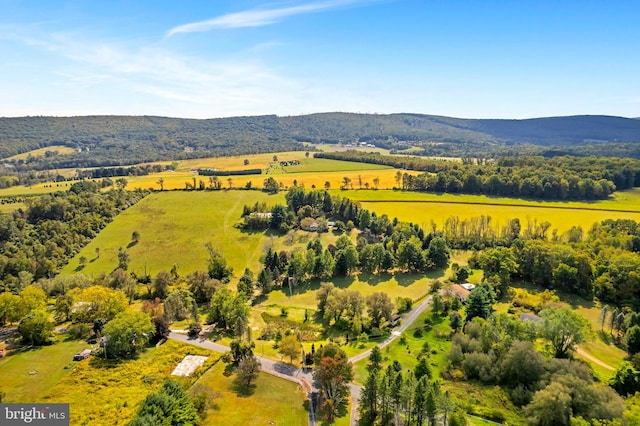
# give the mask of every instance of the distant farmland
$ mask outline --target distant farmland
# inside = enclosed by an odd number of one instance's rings
[[[504,198],[494,198],[485,196],[413,193],[394,191],[345,191],[344,196],[361,201],[364,207],[379,214],[386,214],[390,217],[423,225],[429,225],[433,221],[440,229],[448,217],[457,216],[461,219],[482,216],[490,216],[494,226],[503,226],[509,219],[519,218],[523,229],[529,221],[539,223],[547,221],[551,223],[550,232],[557,228],[559,235],[574,226],[581,226],[586,231],[596,222],[608,219],[627,219],[640,220],[640,190],[619,192],[610,200],[590,203],[582,202],[545,202]]]

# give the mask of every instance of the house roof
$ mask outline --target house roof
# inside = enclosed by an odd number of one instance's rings
[[[450,287],[450,291],[452,292],[459,297],[464,300],[466,300],[470,293],[470,290],[465,289],[465,288],[458,284],[455,284]]]
[[[534,314],[525,313],[521,313],[519,318],[521,322],[522,321],[527,321],[538,322],[542,321],[542,318]]]

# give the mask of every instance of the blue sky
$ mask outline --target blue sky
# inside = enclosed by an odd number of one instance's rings
[[[109,1],[36,1],[0,0],[0,116],[124,114],[203,118],[267,114],[290,115],[332,111],[379,113],[409,112],[473,118],[517,118],[585,114],[640,117],[640,1],[582,1],[344,0],[306,0],[262,1],[255,0]]]

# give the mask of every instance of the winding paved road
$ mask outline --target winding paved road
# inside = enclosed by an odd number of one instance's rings
[[[297,368],[291,365],[276,361],[256,355],[261,364],[261,371],[299,384],[305,391],[310,402],[309,421],[309,426],[316,426],[316,420],[315,416],[317,395],[319,390],[310,370]],[[382,342],[377,345],[381,349],[388,345],[400,336],[418,317],[428,306],[432,300],[432,296],[429,296],[416,307],[403,316],[401,326]],[[229,347],[201,338],[191,338],[183,332],[172,331],[168,338],[223,353],[229,351]],[[358,424],[358,404],[360,396],[361,387],[352,383],[348,383],[352,402],[350,416],[350,424],[354,426]],[[368,357],[371,352],[371,348],[349,359],[350,363],[354,363]]]

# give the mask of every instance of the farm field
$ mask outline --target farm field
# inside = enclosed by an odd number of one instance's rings
[[[352,188],[359,188],[359,180],[362,179],[363,189],[368,184],[370,188],[374,188],[374,179],[379,179],[379,188],[394,188],[396,169],[388,169],[356,171],[323,171],[324,166],[309,165],[309,171],[301,172],[290,172],[279,174],[269,174],[234,176],[222,176],[218,177],[224,189],[230,188],[229,179],[231,179],[231,188],[244,188],[250,181],[253,188],[262,188],[265,179],[272,177],[287,188],[295,184],[309,188],[325,188],[325,183],[329,182],[331,188],[340,188],[343,183],[344,176],[351,179]],[[186,183],[193,184],[195,178],[196,185],[203,181],[205,186],[209,186],[209,177],[189,172],[165,172],[144,176],[127,177],[128,189],[160,189],[158,181],[162,177],[165,190],[178,189],[184,189]],[[16,195],[22,192],[15,189],[10,195]],[[1,189],[0,196],[4,195]],[[34,186],[33,191],[39,186]]]
[[[22,202],[17,202],[19,203],[8,203],[0,204],[0,214],[9,213],[11,213],[19,209],[26,209],[26,204]]]
[[[379,214],[383,214],[429,227],[432,220],[440,229],[448,217],[457,216],[462,220],[483,215],[490,216],[495,227],[499,228],[512,218],[518,217],[524,230],[528,222],[536,221],[540,223],[546,221],[552,223],[550,230],[557,229],[560,234],[568,230],[573,226],[581,226],[586,231],[596,222],[606,219],[627,219],[640,220],[640,193],[637,189],[616,194],[613,199],[593,203],[563,202],[542,202],[482,196],[443,194],[443,195],[392,191],[340,191],[344,196],[361,202],[364,207]]]
[[[327,181],[332,188],[340,188],[345,176],[351,179],[353,188],[363,188],[367,185],[371,188],[375,188],[374,179],[379,179],[378,188],[393,188],[396,183],[395,176],[397,169],[386,166],[325,159],[305,158],[304,152],[277,153],[278,161],[298,160],[301,164],[270,169],[269,174],[265,173],[272,161],[274,154],[265,154],[234,157],[223,157],[186,160],[177,163],[177,171],[169,171],[142,176],[125,176],[128,183],[127,189],[160,189],[159,179],[163,180],[164,190],[185,189],[186,182],[197,185],[202,180],[207,187],[210,181],[209,176],[201,176],[190,170],[200,168],[216,168],[222,170],[235,170],[259,168],[263,170],[263,174],[236,176],[218,176],[224,188],[244,188],[248,181],[255,188],[261,188],[265,179],[271,176],[286,187],[296,184],[310,187],[324,188]],[[21,185],[0,189],[0,196],[35,195],[68,189],[74,182],[48,182],[29,186]],[[75,175],[75,169],[71,174],[66,170],[64,175],[68,177]],[[249,160],[249,165],[244,165],[244,159]],[[171,164],[170,162],[152,163],[153,164]],[[418,172],[408,172],[412,174],[418,174]]]
[[[375,152],[379,153],[383,155],[392,155],[388,149],[383,148],[379,147],[373,148],[369,147],[361,148],[352,146],[348,147],[344,145],[328,144],[320,144],[306,143],[310,146],[314,146],[316,150],[323,152],[339,152],[343,151],[352,150],[364,152]]]
[[[73,148],[67,146],[59,145],[53,145],[33,150],[20,154],[3,159],[11,161],[14,160],[26,160],[29,156],[34,157],[41,157],[45,156],[46,152],[56,152],[60,155],[64,155],[69,154],[76,152]]]
[[[235,374],[227,377],[224,373],[225,364],[218,363],[200,377],[196,383],[206,385],[219,395],[213,402],[214,407],[208,410],[206,418],[200,424],[204,426],[209,425],[246,426],[244,425],[263,424],[268,425],[270,421],[274,424],[294,426],[307,424],[308,412],[306,408],[306,396],[298,384],[263,373],[259,374],[251,393],[244,392],[234,384]]]
[[[547,207],[528,207],[435,203],[410,202],[406,203],[389,202],[385,203],[371,203],[363,202],[363,207],[380,214],[386,214],[390,217],[396,217],[400,220],[416,223],[428,228],[432,220],[440,230],[447,219],[452,216],[457,216],[461,219],[467,219],[483,215],[490,216],[494,227],[500,229],[510,219],[519,217],[522,229],[526,229],[528,223],[536,223],[551,222],[550,233],[555,229],[561,234],[567,231],[573,226],[581,226],[585,231],[589,230],[594,223],[607,219],[627,219],[640,220],[640,213],[629,213],[606,211],[583,210],[559,211],[555,208]]]
[[[208,255],[205,245],[210,243],[222,252],[237,276],[241,275],[246,267],[257,269],[262,251],[260,244],[263,237],[262,233],[243,232],[234,226],[239,222],[243,206],[257,202],[265,202],[270,205],[284,201],[284,194],[272,195],[257,191],[196,191],[192,192],[166,191],[152,194],[118,216],[63,269],[62,273],[82,272],[88,274],[110,273],[118,264],[117,254],[120,247],[127,250],[130,256],[129,270],[141,274],[145,271],[153,276],[162,270],[169,271],[175,263],[180,274],[184,275],[195,270],[206,270]],[[130,246],[133,231],[140,232],[140,242]],[[79,260],[82,256],[89,260],[84,268],[80,268]],[[97,257],[97,247],[100,253]]]
[[[469,204],[498,205],[538,207],[552,207],[570,209],[587,209],[636,212],[640,212],[640,188],[615,192],[609,199],[588,202],[582,201],[549,201],[522,199],[481,195],[453,194],[443,193],[439,194],[407,191],[390,190],[368,191],[340,191],[339,193],[349,198],[362,202],[435,202],[455,204]]]
[[[286,166],[285,173],[295,173],[313,171],[348,171],[390,169],[390,166],[324,159],[314,159],[311,153],[309,158],[303,151],[291,151],[290,152],[255,154],[241,156],[219,157],[213,157],[197,159],[192,159],[173,162],[166,162],[148,163],[151,164],[161,164],[165,165],[177,163],[176,172],[187,172],[199,168],[215,168],[219,170],[238,170],[259,168],[265,170],[273,163],[274,156],[278,162],[294,161],[292,160],[300,161],[298,165]],[[247,165],[244,161],[248,161]]]

